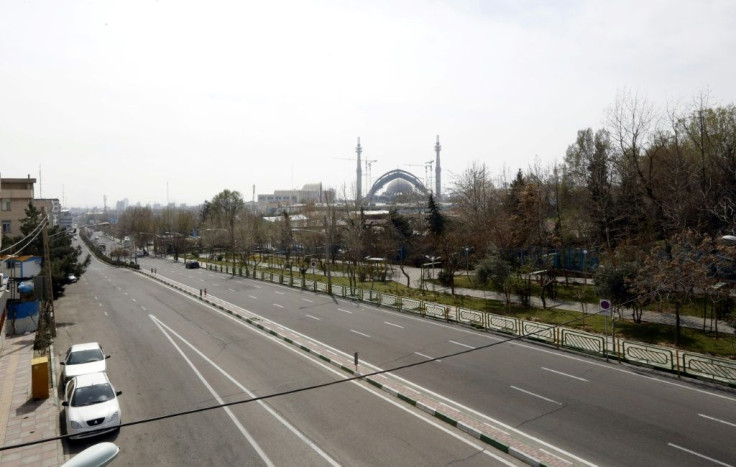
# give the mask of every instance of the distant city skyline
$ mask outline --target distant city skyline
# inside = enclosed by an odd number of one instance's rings
[[[442,191],[448,191],[455,178],[475,162],[482,162],[495,174],[512,174],[536,165],[546,168],[561,162],[580,128],[601,128],[619,92],[631,92],[662,110],[673,106],[685,111],[704,92],[714,106],[736,103],[736,65],[726,51],[736,50],[736,2],[721,0],[699,2],[682,0],[561,2],[494,0],[478,2],[468,0],[344,2],[316,1],[237,2],[213,0],[203,9],[201,2],[93,2],[42,0],[0,3],[0,171],[3,177],[39,178],[38,196],[59,198],[67,208],[102,206],[127,197],[134,203],[202,203],[224,189],[239,190],[248,202],[256,195],[320,182],[342,195],[355,193],[355,145],[360,137],[364,160],[371,160],[371,178],[398,168],[425,179],[424,164],[433,159],[436,134],[442,141]]]

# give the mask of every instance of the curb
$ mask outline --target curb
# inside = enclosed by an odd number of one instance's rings
[[[448,414],[440,411],[421,401],[396,389],[389,385],[381,382],[375,377],[362,377],[360,373],[342,363],[298,342],[291,338],[265,326],[254,319],[240,314],[223,306],[191,292],[179,286],[169,283],[165,280],[144,271],[137,271],[165,285],[188,295],[219,310],[227,313],[243,321],[256,328],[282,340],[287,343],[317,357],[351,375],[360,377],[373,386],[394,397],[419,409],[437,419],[458,429],[484,443],[533,467],[545,467],[549,465],[542,462],[533,456],[525,452],[507,444]]]

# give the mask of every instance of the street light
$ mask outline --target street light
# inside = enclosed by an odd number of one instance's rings
[[[465,253],[466,259],[466,276],[469,277],[469,252],[471,248],[466,246],[463,249]]]
[[[424,256],[428,261],[429,259],[429,263],[426,263],[422,266],[431,266],[432,269],[430,273],[430,279],[433,279],[434,273],[434,268],[435,264],[439,264],[440,256],[432,256],[426,255]],[[435,289],[435,285],[433,282],[433,290]]]

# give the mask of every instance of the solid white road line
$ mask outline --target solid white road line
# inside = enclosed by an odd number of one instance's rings
[[[209,391],[219,404],[223,404],[225,402],[208,382],[169,334],[164,330],[163,325],[154,315],[149,316],[171,343]],[[241,433],[248,441],[265,463],[270,466],[275,466],[255,440],[235,416],[232,412],[229,407],[223,407],[224,410]]]
[[[701,417],[715,421],[728,425],[733,426],[731,427],[736,427],[736,424],[722,420],[709,416],[702,414],[697,414]]]
[[[470,349],[474,349],[476,348],[462,343],[461,343],[451,340],[449,342],[457,345],[465,347]]]
[[[573,463],[544,449],[542,448],[540,448],[540,452],[541,451],[560,460],[560,461],[565,463],[569,465],[573,465]]]
[[[435,357],[431,357],[427,355],[418,352],[414,352],[415,354],[420,356],[429,360],[431,360]],[[441,359],[437,359],[436,362],[442,362],[442,360]]]
[[[534,393],[517,387],[515,386],[510,386],[511,388],[516,390],[527,394],[541,399],[558,405],[562,405],[562,403],[553,400]]]
[[[696,456],[714,463],[720,465],[727,467],[733,467],[732,464],[728,464],[714,459],[699,453],[671,443],[668,443],[668,445],[674,448],[678,449]]]
[[[349,331],[359,335],[369,338],[370,338],[370,336],[361,332],[352,329]]]
[[[263,401],[255,401],[307,445],[320,455],[324,459],[333,466],[338,466],[340,465],[325,452],[305,435],[298,430]],[[207,362],[216,369],[251,398],[258,397],[239,382],[190,343],[170,328],[153,316],[149,315],[162,326],[166,327],[170,332],[178,338]]]
[[[589,380],[575,376],[569,374],[554,370],[545,367],[541,367],[542,369],[550,372],[568,377],[582,381],[587,382],[589,382]]]
[[[404,329],[404,327],[396,324],[384,321],[384,325],[385,324],[399,328]]]
[[[494,419],[478,411],[450,399],[427,388],[392,373],[392,377],[400,381],[407,386],[424,392],[439,400],[446,400],[462,410],[472,414],[482,419],[489,420],[509,431],[517,434],[564,455],[568,456],[580,463],[591,467],[596,465],[588,461],[541,439],[524,432],[512,426],[505,424],[499,420]],[[310,342],[332,351],[345,358],[352,359],[353,355],[339,350],[324,342],[315,339],[290,328],[283,327],[249,310],[244,309],[246,312],[272,323],[279,328],[288,330],[290,332],[301,337]],[[222,316],[235,322],[254,332],[259,332],[238,319],[218,309],[202,303],[198,302],[203,306]],[[407,317],[403,317],[406,319],[411,319],[435,326],[445,327],[449,329],[455,329],[450,326],[442,323],[426,322],[419,318]],[[288,348],[294,352],[303,356],[298,349],[293,348],[274,337],[274,341]],[[379,367],[365,362],[361,362],[376,371],[383,370]],[[178,292],[193,301],[198,301],[194,298],[182,292]],[[459,332],[476,335],[476,334],[466,330],[455,330]],[[507,339],[485,336],[484,337],[499,341]],[[583,358],[567,357],[579,361],[584,362]],[[543,352],[556,355],[553,351],[542,350]],[[333,371],[333,369],[318,362],[320,365]],[[484,451],[485,454],[495,457],[487,451]],[[347,310],[337,309],[344,312],[353,313]],[[382,312],[389,313],[386,310],[376,309]],[[736,401],[736,399],[725,397],[727,399]],[[529,346],[530,349],[537,350],[536,348]],[[527,347],[526,345],[521,345],[517,343],[516,345]],[[404,410],[403,406],[396,405]],[[336,371],[334,371],[337,374],[343,374]],[[624,372],[629,373],[628,371],[618,370]],[[709,394],[705,391],[701,391],[707,394]],[[603,367],[605,365],[597,365]],[[414,413],[407,410],[410,413]]]

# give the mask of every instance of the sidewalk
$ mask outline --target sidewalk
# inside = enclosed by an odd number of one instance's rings
[[[656,323],[676,326],[676,316],[671,313],[662,313],[643,309],[641,321],[647,323]],[[455,287],[455,294],[467,296],[502,301],[506,300],[502,294],[483,290]],[[580,302],[546,298],[547,309],[557,309],[582,313],[582,306]],[[409,276],[409,287],[418,289],[422,287],[422,269],[405,265],[404,270]],[[701,330],[703,329],[703,316],[680,315],[681,326]],[[425,280],[424,288],[430,292],[445,293],[450,293],[451,289],[429,281]],[[407,281],[400,268],[392,265],[393,275],[390,280],[405,286]],[[735,327],[723,321],[717,321],[718,333],[732,334],[736,333]],[[598,303],[586,303],[586,313],[593,314],[598,313]],[[621,313],[623,320],[632,320],[632,309],[623,307]],[[541,299],[535,296],[530,298],[531,307],[543,308]],[[438,267],[428,274],[435,278],[440,269]],[[710,318],[705,325],[707,330],[712,331]],[[339,276],[344,274],[333,270],[332,275]],[[512,301],[519,302],[518,297],[512,295]],[[173,261],[173,257],[166,257],[162,258]],[[580,281],[583,279],[570,279],[570,281]],[[200,259],[200,262],[206,263],[206,259]],[[464,275],[464,271],[455,275]]]
[[[59,413],[55,388],[49,388],[49,398],[36,401],[32,398],[31,380],[32,376],[31,363],[34,354],[33,347],[35,334],[19,336],[6,336],[0,348],[0,446],[4,447],[46,438],[59,436]],[[63,443],[59,440],[25,447],[0,451],[0,467],[31,466],[47,467],[61,465],[64,461]]]
[[[643,310],[642,315],[642,322],[666,324],[674,326],[676,318],[674,314]],[[460,295],[504,301],[504,297],[499,293],[475,289],[461,288],[455,287],[455,294]],[[581,303],[547,298],[547,309],[557,309],[571,311],[582,312]],[[696,329],[703,329],[703,317],[681,315],[681,326]],[[421,282],[421,269],[412,267],[403,267],[410,278],[410,287],[419,289]],[[717,325],[719,333],[734,334],[734,328],[723,321],[718,321]],[[429,291],[444,292],[450,293],[450,288],[430,283],[424,285]],[[392,280],[406,286],[406,278],[396,266]],[[588,313],[598,313],[598,303],[586,303],[586,309]],[[531,305],[542,309],[542,301],[537,297],[531,297]],[[626,320],[631,320],[632,311],[625,307],[622,311],[622,317]],[[711,328],[709,319],[706,324],[707,329]],[[518,301],[515,296],[511,299]]]

